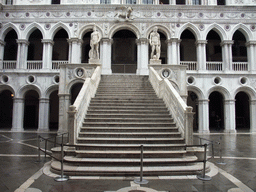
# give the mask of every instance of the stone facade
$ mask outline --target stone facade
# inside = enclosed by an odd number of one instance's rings
[[[162,64],[177,65],[187,65],[187,77],[183,77],[188,91],[188,105],[192,105],[196,113],[194,125],[196,132],[207,132],[214,130],[215,124],[214,117],[217,113],[222,118],[221,127],[227,132],[235,132],[239,126],[249,128],[251,132],[255,132],[256,128],[254,115],[256,110],[255,102],[256,98],[256,14],[255,7],[256,3],[252,0],[246,1],[239,1],[227,0],[224,7],[217,5],[219,1],[211,0],[199,2],[202,5],[195,5],[197,1],[184,1],[185,5],[176,5],[175,1],[163,2],[155,0],[145,5],[143,0],[129,6],[126,1],[78,1],[63,0],[60,5],[54,5],[49,1],[23,1],[15,0],[12,5],[4,5],[7,3],[2,1],[0,17],[0,93],[2,98],[8,97],[13,100],[11,109],[7,112],[2,109],[1,115],[2,119],[6,113],[11,113],[11,121],[7,124],[14,131],[22,131],[30,121],[28,118],[30,113],[36,112],[34,119],[35,123],[28,126],[44,131],[49,130],[50,122],[57,123],[57,119],[51,120],[51,116],[58,108],[58,100],[51,94],[58,90],[59,78],[59,65],[68,63],[78,65],[82,63],[88,63],[88,48],[90,35],[95,26],[101,37],[100,48],[100,61],[102,65],[102,74],[123,73],[135,73],[139,75],[148,75],[150,55],[149,36],[154,27],[158,27],[161,38],[161,56]],[[67,86],[69,90],[63,97],[68,101],[75,96],[74,92],[84,80],[80,78],[74,78]],[[118,16],[120,10],[126,11],[126,7],[132,7],[132,11],[128,18],[122,18]],[[121,57],[120,49],[130,58]],[[118,42],[123,42],[126,47],[119,47]],[[31,97],[36,98],[35,103],[29,101]],[[5,127],[5,123],[1,120],[1,127]],[[237,102],[244,103],[244,106]],[[11,93],[11,98],[7,95]]]

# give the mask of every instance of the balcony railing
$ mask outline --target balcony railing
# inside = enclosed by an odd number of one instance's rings
[[[61,69],[60,68],[60,66],[59,68],[60,64],[66,64],[69,62],[67,61],[52,61],[52,69],[57,70]]]
[[[18,62],[14,61],[3,61],[3,69],[16,69],[16,63]]]
[[[27,69],[42,69],[42,61],[27,61]]]
[[[235,71],[248,71],[248,63],[246,62],[233,62],[232,65],[232,69]]]
[[[182,61],[181,60],[180,65],[186,65],[187,66],[187,70],[197,70],[197,62],[195,61]]]
[[[223,69],[223,63],[221,62],[206,62],[206,68],[207,70],[216,71],[222,71]]]

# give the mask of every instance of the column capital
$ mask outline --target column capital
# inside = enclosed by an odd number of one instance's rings
[[[251,40],[253,41],[247,41],[245,44],[245,46],[249,46],[256,45],[256,40]]]
[[[182,40],[183,39],[175,38],[169,38],[171,39],[167,39],[166,42],[167,43],[174,43],[172,42],[176,43],[180,43]]]
[[[203,44],[203,45],[207,44],[208,40],[197,40],[195,43],[197,47],[199,44]]]
[[[18,98],[14,97],[13,100],[13,102],[18,103],[22,103],[26,100],[23,98]]]
[[[49,103],[50,99],[48,98],[39,98],[39,102],[42,103]]]
[[[29,41],[25,39],[16,39],[16,42],[19,44],[24,44],[29,45]]]
[[[136,39],[136,43],[139,44],[148,44],[148,39],[146,38],[139,38],[141,39]]]
[[[54,41],[50,39],[42,39],[41,42],[47,44],[48,43],[52,45],[54,45]]]
[[[208,104],[209,103],[209,99],[198,99],[198,104]]]
[[[83,43],[83,40],[78,38],[69,38],[71,39],[67,39],[68,43],[79,43],[77,44],[82,43]]]
[[[235,99],[228,99],[223,101],[225,102],[223,103],[228,104],[235,104]]]
[[[101,38],[101,42],[106,43],[111,43],[112,44],[113,43],[113,39],[107,38]]]
[[[250,100],[249,103],[250,101],[250,105],[256,105],[256,100]]]
[[[0,45],[5,46],[6,42],[2,40],[0,40]]]
[[[223,40],[220,44],[220,46],[229,45],[233,45],[234,43],[234,41],[232,40]]]

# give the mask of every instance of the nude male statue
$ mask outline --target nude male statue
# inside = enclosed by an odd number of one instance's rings
[[[91,50],[89,52],[89,58],[92,59],[99,59],[99,47],[100,37],[99,33],[94,25],[93,30],[93,32],[91,34],[91,38],[90,42]]]
[[[151,59],[155,59],[159,60],[160,56],[160,51],[161,47],[160,36],[158,32],[157,33],[158,27],[154,27],[153,31],[150,34],[149,42],[151,46]]]

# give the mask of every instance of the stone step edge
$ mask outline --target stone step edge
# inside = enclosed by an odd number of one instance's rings
[[[98,141],[102,140],[105,141],[121,141],[119,140],[124,141],[182,141],[185,139],[181,138],[135,138],[131,137],[121,138],[108,138],[102,137],[104,138],[94,137],[95,138],[91,137],[78,137],[77,140],[80,141],[89,141],[87,140]]]

